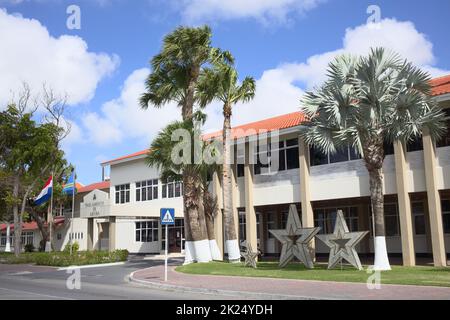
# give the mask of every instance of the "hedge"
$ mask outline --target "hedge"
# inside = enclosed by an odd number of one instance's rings
[[[12,254],[0,254],[0,263],[13,264],[34,264],[44,266],[53,266],[62,267],[86,265],[110,263],[126,261],[128,257],[129,253],[127,250],[117,250],[112,252],[106,251],[89,251],[77,252],[71,255],[66,252],[57,252],[45,253],[41,252],[35,253],[23,253],[17,258]]]

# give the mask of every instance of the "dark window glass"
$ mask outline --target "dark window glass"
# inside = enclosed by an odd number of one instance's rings
[[[425,223],[424,206],[423,202],[416,202],[412,203],[412,213],[414,218],[415,234],[418,235],[423,235],[426,233],[425,228]]]
[[[344,149],[337,150],[337,152],[333,154],[330,154],[330,163],[334,163],[345,162],[349,160],[348,148],[342,148]]]
[[[167,186],[165,183],[162,187],[162,198],[167,198]]]
[[[310,165],[313,166],[323,165],[328,164],[328,156],[325,154],[321,152],[314,147],[311,147],[310,150]]]
[[[173,198],[174,196],[174,183],[173,185],[172,183],[168,185],[168,190],[169,188],[168,192],[169,198]]]
[[[245,173],[244,172],[244,164],[237,164],[237,177],[244,177]]]
[[[392,143],[386,143],[385,141],[384,146],[384,151],[385,155],[393,155],[394,153],[394,147]]]
[[[156,187],[153,188],[153,199],[158,199],[158,187],[156,183]]]
[[[299,152],[298,148],[292,148],[286,150],[287,158],[287,169],[289,170],[294,169],[298,169],[299,167]]]
[[[411,152],[423,150],[423,142],[422,137],[416,137],[418,138],[413,138],[415,139],[407,143],[407,152]]]
[[[356,148],[350,147],[350,160],[357,160],[361,159],[361,156],[357,150],[354,149]]]
[[[443,110],[447,118],[446,124],[447,128],[447,130],[443,137],[436,143],[437,147],[445,147],[450,146],[450,108],[446,108],[448,109]]]
[[[395,204],[388,204],[384,206],[385,216],[385,220],[386,236],[398,236],[400,235],[399,230],[399,225],[398,216],[397,205]]]
[[[181,195],[181,183],[179,182],[178,181],[175,185],[175,197],[180,197]]]
[[[279,166],[278,171],[282,171],[286,170],[286,161],[285,150],[283,149],[278,152],[279,154]]]
[[[286,141],[286,146],[288,147],[292,147],[297,146],[298,148],[298,140],[296,139],[291,139]]]

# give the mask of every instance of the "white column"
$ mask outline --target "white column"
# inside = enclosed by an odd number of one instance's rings
[[[7,223],[6,236],[6,243],[5,252],[11,252],[10,235],[10,225],[11,224]]]

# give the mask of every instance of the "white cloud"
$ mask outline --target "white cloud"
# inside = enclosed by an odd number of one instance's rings
[[[94,95],[98,84],[104,77],[111,74],[117,67],[119,60],[117,56],[103,53],[95,53],[88,51],[88,45],[81,37],[64,35],[57,38],[51,36],[46,28],[39,21],[32,19],[26,19],[20,16],[8,14],[5,10],[0,9],[0,97],[0,103],[5,104],[20,87],[23,82],[27,82],[34,90],[39,90],[44,83],[58,93],[68,95],[68,103],[72,105],[90,101]]]
[[[151,138],[168,123],[179,118],[180,111],[175,104],[170,104],[162,108],[158,109],[151,107],[147,110],[142,110],[139,105],[139,97],[145,90],[144,82],[151,70],[144,68],[135,71],[127,78],[123,86],[120,96],[116,99],[106,102],[101,109],[101,113],[90,113],[84,116],[83,120],[83,124],[88,133],[88,140],[99,146],[105,147],[113,144],[122,142],[125,139],[133,139],[138,142],[144,144],[148,144]]]
[[[323,0],[231,0],[178,0],[177,3],[181,8],[183,17],[187,20],[193,22],[236,19],[241,18],[254,18],[265,23],[272,22],[284,23],[288,21],[292,15],[301,14],[316,7],[320,3],[325,1]]]

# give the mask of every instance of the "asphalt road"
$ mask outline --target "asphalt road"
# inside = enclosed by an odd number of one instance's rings
[[[163,263],[163,261],[135,259],[125,264],[113,266],[80,269],[81,281],[81,288],[71,290],[67,288],[67,280],[71,275],[64,270],[60,271],[56,269],[46,268],[41,269],[21,266],[11,266],[0,268],[0,300],[123,300],[202,300],[223,299],[225,298],[213,295],[184,293],[146,288],[128,281],[128,275],[136,270],[149,267],[153,265]]]

